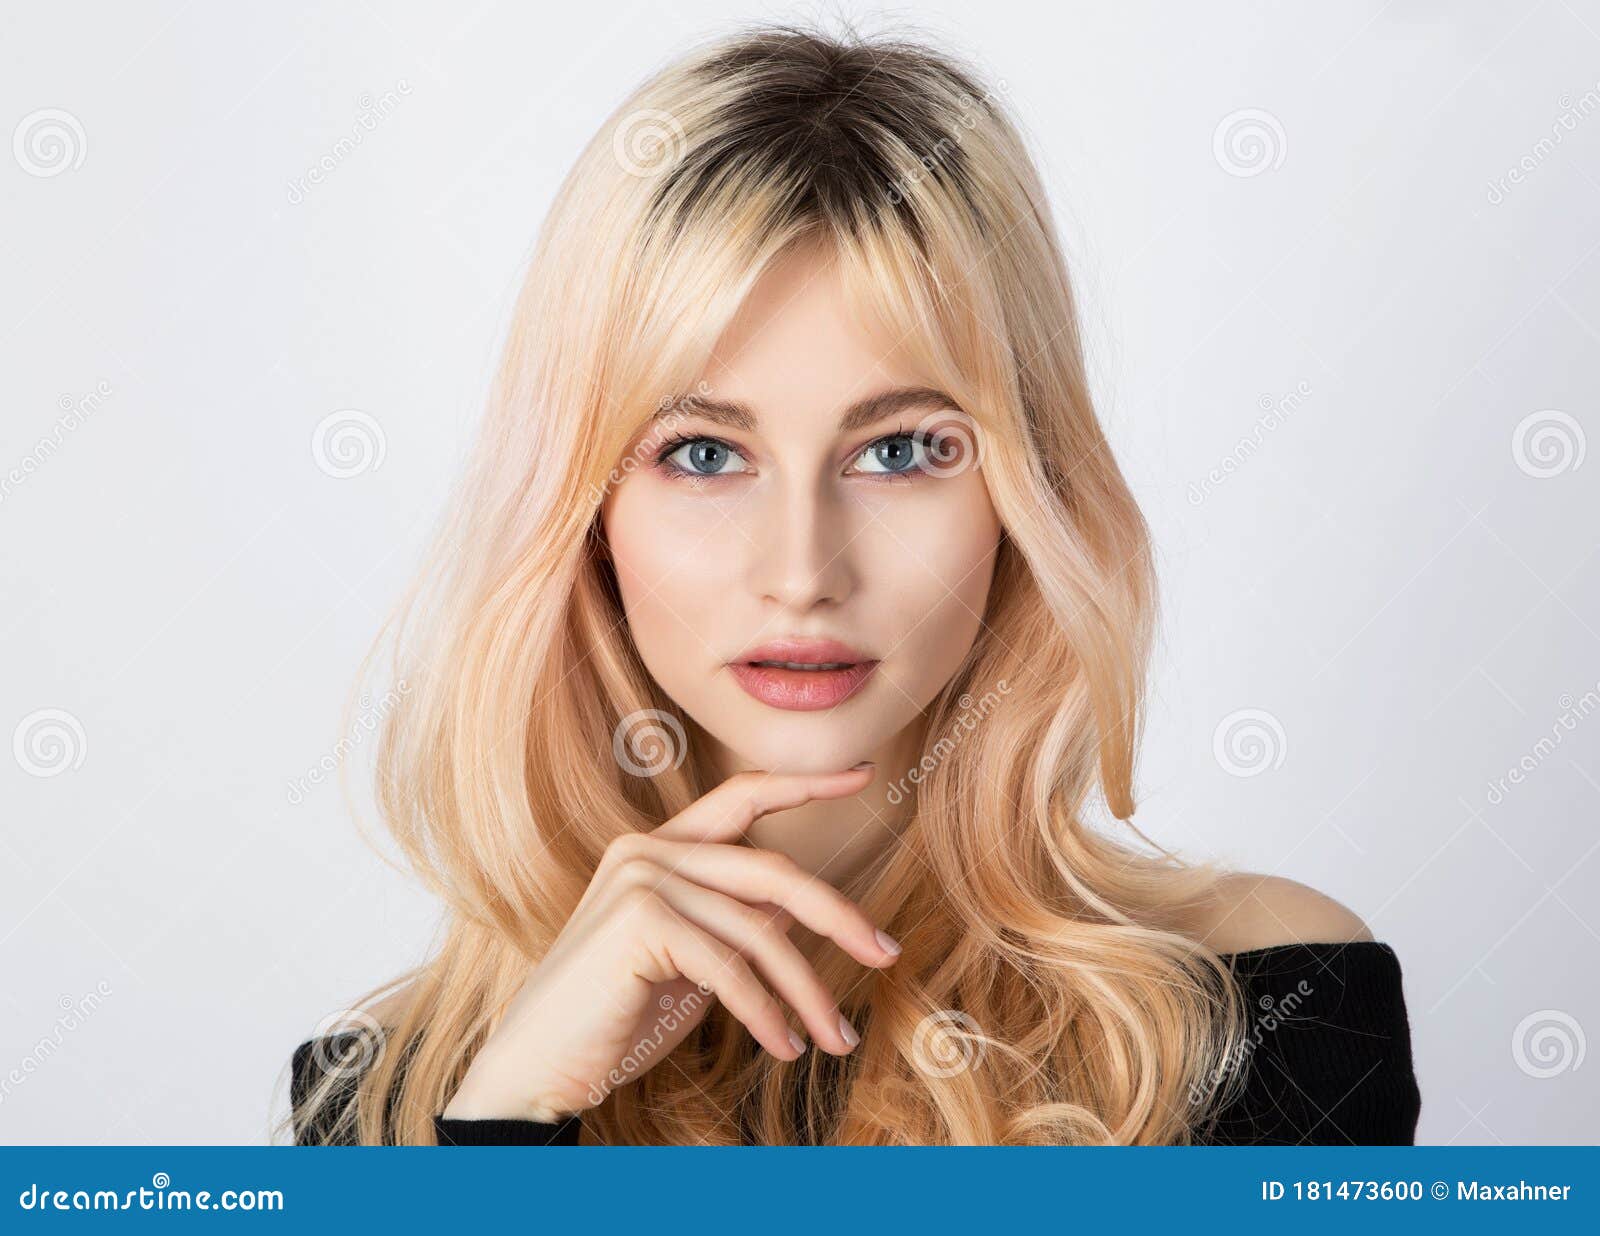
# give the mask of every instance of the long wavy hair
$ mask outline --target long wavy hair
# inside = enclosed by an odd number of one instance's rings
[[[612,838],[659,825],[715,785],[699,750],[653,776],[630,775],[611,754],[619,725],[647,709],[684,719],[633,650],[598,516],[602,497],[631,470],[626,446],[666,399],[692,389],[721,332],[769,261],[795,243],[823,240],[839,260],[853,304],[883,321],[975,424],[987,487],[1004,529],[982,629],[965,664],[923,714],[923,754],[909,783],[910,821],[897,844],[846,890],[905,947],[898,964],[880,973],[826,948],[814,960],[863,1040],[845,1061],[814,1051],[789,1064],[758,1050],[743,1027],[716,1004],[664,1063],[584,1114],[585,1140],[640,1143],[1164,1144],[1191,1141],[1233,1094],[1246,1011],[1226,960],[1179,928],[1223,873],[1088,823],[1096,794],[1117,820],[1128,821],[1154,600],[1148,531],[1092,409],[1071,285],[1040,180],[1013,121],[971,67],[919,40],[760,24],[696,47],[637,88],[584,150],[553,203],[522,287],[480,437],[427,565],[385,630],[405,690],[386,717],[378,752],[378,809],[409,863],[448,911],[432,959],[362,999],[405,988],[357,1085],[339,1086],[336,1069],[297,1104],[292,1118],[364,1142],[432,1143],[433,1124],[519,986],[562,929]]]

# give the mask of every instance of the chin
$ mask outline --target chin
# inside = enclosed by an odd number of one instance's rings
[[[735,751],[735,755],[744,763],[775,773],[813,774],[839,772],[870,756],[855,754],[855,749],[836,757],[817,757],[814,752],[797,753],[790,749],[782,751],[756,752]]]
[[[874,755],[889,735],[855,718],[845,719],[842,710],[831,712],[789,712],[746,700],[737,709],[722,710],[713,718],[696,718],[696,722],[731,753],[740,766],[782,773],[827,773],[840,771]]]

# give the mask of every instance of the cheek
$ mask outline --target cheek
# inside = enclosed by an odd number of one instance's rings
[[[870,525],[875,544],[871,558],[874,592],[892,609],[892,633],[903,686],[924,704],[957,669],[979,633],[990,585],[1001,526],[979,477],[972,475],[927,486],[928,493],[880,504]],[[915,689],[904,677],[914,677]]]
[[[737,558],[726,541],[736,534],[721,501],[698,495],[679,496],[663,487],[669,483],[636,478],[618,488],[603,523],[630,631],[648,667],[655,673],[671,671],[664,655],[701,644],[695,630],[714,630],[701,619],[726,597],[735,577]]]

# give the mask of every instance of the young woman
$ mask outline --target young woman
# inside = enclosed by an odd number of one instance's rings
[[[1147,531],[1091,408],[1068,278],[1041,185],[1015,129],[968,68],[919,44],[760,26],[698,50],[629,97],[579,159],[542,230],[468,480],[399,627],[404,694],[386,719],[378,789],[386,822],[450,915],[436,956],[293,1055],[293,1125],[299,1142],[938,1143],[1411,1142],[1419,1107],[1397,956],[1339,903],[1293,881],[1191,864],[1084,823],[1093,794],[1126,822],[1153,605]]]

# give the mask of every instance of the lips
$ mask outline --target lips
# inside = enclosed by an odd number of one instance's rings
[[[748,650],[735,659],[735,664],[767,661],[796,663],[812,665],[833,664],[857,664],[872,660],[868,655],[841,641],[824,638],[784,637],[771,640]]]
[[[879,662],[844,642],[828,639],[785,638],[772,640],[746,651],[728,667],[744,690],[759,701],[775,708],[800,711],[827,709],[838,706],[863,686]]]

